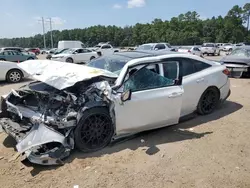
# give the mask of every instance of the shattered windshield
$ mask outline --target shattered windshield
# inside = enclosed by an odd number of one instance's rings
[[[104,69],[119,75],[119,74],[121,70],[124,66],[130,59],[130,58],[113,55],[114,56],[108,57],[101,57],[93,60],[89,62],[88,66],[101,69]]]

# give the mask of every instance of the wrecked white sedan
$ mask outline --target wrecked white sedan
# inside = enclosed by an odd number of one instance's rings
[[[2,110],[0,123],[4,131],[17,141],[17,151],[25,155],[30,162],[45,165],[63,164],[62,160],[69,155],[72,149],[77,148],[84,152],[90,152],[98,150],[108,145],[113,139],[131,134],[179,123],[180,117],[197,110],[201,114],[208,114],[214,111],[219,102],[224,100],[230,95],[229,81],[225,72],[225,66],[211,62],[205,70],[201,70],[204,82],[198,82],[198,76],[195,77],[197,86],[187,77],[183,88],[183,62],[181,58],[195,59],[200,58],[181,54],[170,54],[160,56],[134,59],[127,62],[118,75],[108,71],[91,67],[46,60],[28,61],[18,65],[38,81],[22,87],[2,98],[1,108]],[[204,91],[197,96],[195,88],[199,89],[199,84],[203,84]],[[205,75],[210,75],[208,82]],[[189,83],[193,89],[187,88]]]

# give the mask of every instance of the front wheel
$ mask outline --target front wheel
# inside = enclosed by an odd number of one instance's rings
[[[108,145],[110,143],[114,133],[114,129],[112,120],[110,116],[109,111],[107,108],[100,107],[96,107],[91,109],[84,112],[74,132],[75,137],[75,141],[76,147],[80,150],[84,152],[93,152],[101,149]]]
[[[90,61],[96,58],[93,56],[90,58]]]
[[[219,92],[216,88],[212,87],[213,88],[208,88],[202,95],[199,101],[197,109],[198,114],[205,115],[212,113],[216,108],[219,102]]]

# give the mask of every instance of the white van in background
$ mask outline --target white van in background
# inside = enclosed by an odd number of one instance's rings
[[[59,41],[58,44],[58,49],[75,48],[83,48],[86,46],[80,41]]]

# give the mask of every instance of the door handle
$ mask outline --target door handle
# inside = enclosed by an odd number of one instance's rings
[[[167,97],[171,98],[175,98],[180,96],[184,93],[180,92],[175,92],[171,94]]]
[[[199,78],[201,79],[197,79],[196,82],[199,83],[204,81],[204,78]]]

